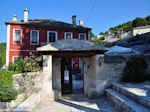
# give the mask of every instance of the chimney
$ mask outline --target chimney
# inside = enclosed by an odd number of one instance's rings
[[[27,8],[25,9],[24,10],[24,22],[28,22],[28,18],[29,12]]]
[[[84,26],[84,24],[83,20],[79,20],[79,24],[80,26]]]
[[[13,21],[17,21],[17,17],[14,13],[13,17]]]
[[[72,23],[75,28],[76,25],[76,15],[73,15],[72,18]]]

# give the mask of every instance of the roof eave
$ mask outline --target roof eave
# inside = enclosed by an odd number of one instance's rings
[[[23,25],[36,26],[40,26],[47,27],[51,27],[51,25],[47,25],[35,24],[26,23],[22,22],[20,24],[20,22],[6,21],[5,24],[8,25],[8,24],[13,25]],[[89,31],[93,29],[92,28],[86,27],[62,27],[65,28],[80,29],[87,30]],[[61,27],[53,26],[52,27],[60,28]]]

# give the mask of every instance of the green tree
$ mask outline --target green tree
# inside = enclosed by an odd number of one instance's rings
[[[134,21],[133,19],[132,26],[135,27],[142,26],[146,25],[146,19],[145,18],[141,18],[140,17],[136,18]]]
[[[90,32],[90,38],[96,37],[95,36],[94,34],[91,30]]]
[[[142,82],[146,80],[147,80],[147,71],[148,65],[145,59],[143,58],[145,57],[131,57],[126,64],[124,68],[122,77],[122,81],[127,82]]]
[[[150,25],[150,15],[146,17],[147,24]]]
[[[0,69],[5,63],[6,51],[6,44],[5,43],[1,43],[0,46]]]
[[[99,35],[105,35],[105,33],[104,32],[100,32]]]

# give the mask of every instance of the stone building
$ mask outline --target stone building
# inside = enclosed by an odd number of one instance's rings
[[[51,99],[55,98],[59,98],[59,96],[69,94],[74,94],[82,92],[83,93],[89,97],[94,97],[99,94],[104,87],[103,86],[105,82],[103,82],[105,81],[100,79],[99,71],[97,67],[100,66],[99,59],[100,55],[104,53],[107,49],[100,46],[98,46],[88,41],[84,40],[81,40],[74,39],[70,40],[61,40],[57,41],[54,43],[50,44],[37,48],[37,50],[42,56],[43,54],[43,71],[47,73],[47,81],[45,84],[45,90],[43,90],[46,98],[48,98],[48,96],[52,96]],[[72,64],[70,60],[75,57],[79,57],[81,61],[80,72],[77,72],[81,75],[82,74],[83,87],[79,89],[81,89],[81,91],[76,91],[75,86],[77,83],[77,86],[81,86],[81,83],[76,82],[75,84],[74,81],[74,75],[75,75],[72,68]]]
[[[150,32],[150,25],[146,25],[148,26],[140,26],[133,29],[133,36],[144,34]]]

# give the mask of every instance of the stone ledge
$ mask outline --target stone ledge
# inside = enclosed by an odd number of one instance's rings
[[[35,107],[40,101],[40,94],[36,93],[33,93],[31,96],[18,106],[12,111],[15,112],[32,112]]]

